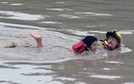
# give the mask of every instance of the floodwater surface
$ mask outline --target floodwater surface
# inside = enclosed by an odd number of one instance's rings
[[[1,0],[0,3],[0,56],[0,83],[3,84],[65,84],[134,84],[134,59],[133,55],[134,55],[133,49],[134,49],[133,43],[134,33],[134,18],[133,14],[134,2],[133,0],[75,0],[15,0]],[[73,44],[77,42],[82,38],[87,35],[91,35],[95,36],[100,40],[105,38],[105,33],[111,30],[117,30],[121,34],[123,38],[122,49],[120,54],[113,52],[108,53],[102,49],[98,49],[96,54],[89,54],[88,56],[76,55],[73,53],[69,52],[69,50]],[[36,41],[28,33],[37,33],[42,36],[43,48],[36,48]],[[5,46],[9,46],[13,44],[14,42],[17,47],[13,48],[5,48]]]

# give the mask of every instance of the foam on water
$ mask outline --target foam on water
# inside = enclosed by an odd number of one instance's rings
[[[45,22],[41,22],[39,23],[51,24],[64,24],[60,22],[48,21],[43,21]]]
[[[31,29],[40,29],[44,30],[48,28],[46,28],[35,26],[28,25],[16,24],[8,23],[0,22],[0,25],[4,27],[10,26],[11,27],[17,27],[22,28],[26,29],[24,28]]]
[[[112,69],[109,68],[103,68],[102,70],[108,71]]]
[[[8,4],[10,2],[0,2],[3,4]]]
[[[74,30],[68,29],[64,29],[62,30],[66,30],[66,31],[76,35],[87,36],[88,35],[95,36],[95,34],[91,34],[87,31]]]
[[[81,18],[81,17],[73,15],[65,14],[60,14],[59,16],[68,18],[72,19],[70,18]]]
[[[98,31],[94,30],[93,32],[92,30],[88,32],[96,33],[105,34],[107,32],[105,31]]]
[[[51,28],[41,27],[29,25],[18,24],[8,23],[0,22],[1,27],[8,27],[19,28],[26,29],[30,29],[43,30],[58,30],[56,29]],[[53,23],[52,21],[51,23]],[[49,23],[50,23],[50,22],[49,21]]]
[[[105,61],[106,63],[115,64],[125,64],[123,62],[113,61]]]
[[[124,34],[134,34],[134,30],[123,30],[119,31],[119,33]]]
[[[71,11],[73,9],[63,8],[46,8],[47,10],[58,11]]]
[[[23,20],[38,20],[46,18],[45,17],[41,15],[37,15],[31,14],[23,13],[16,11],[18,12],[12,11],[0,11],[0,14],[7,15],[7,17],[1,16],[0,18],[8,19],[12,19]],[[27,18],[26,19],[26,17],[27,17]]]
[[[59,80],[63,80],[64,82],[64,80],[75,81],[76,79],[75,78],[71,78],[63,77],[59,77],[55,79]]]
[[[83,35],[83,36],[88,35],[89,33],[106,34],[107,31],[98,31],[98,30],[81,31],[81,30],[70,30],[69,29],[65,31],[68,31],[74,34],[76,34],[76,35]],[[118,31],[121,34],[127,35],[127,34],[134,34],[134,30],[120,30],[120,31]],[[92,27],[92,26],[89,26],[89,27]],[[95,34],[92,34],[92,35],[95,35]],[[94,26],[93,26],[94,27]],[[65,29],[64,29],[65,30]],[[77,32],[77,33],[76,33]],[[87,33],[88,33],[88,34]]]
[[[134,84],[134,82],[126,82],[123,84]]]
[[[77,12],[74,14],[82,15],[80,14],[84,15],[95,16],[114,16],[112,14],[108,14],[100,13],[88,12]]]
[[[121,30],[117,32],[121,33],[119,34],[134,34],[134,30]],[[108,31],[90,31],[88,32],[97,33],[104,34]]]
[[[21,3],[13,3],[9,5],[15,6],[19,6],[24,4]]]
[[[133,52],[132,51],[132,49],[125,47],[121,47],[121,53]]]
[[[64,4],[66,2],[55,2],[59,4]]]
[[[117,79],[122,78],[121,76],[117,76],[107,75],[92,75],[88,77],[95,78],[106,79],[113,80]]]

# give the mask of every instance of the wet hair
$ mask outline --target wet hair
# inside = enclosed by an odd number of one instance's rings
[[[89,48],[91,46],[93,42],[97,41],[97,38],[94,36],[87,36],[82,40]]]
[[[75,52],[76,53],[81,53],[85,51],[85,52],[89,51],[90,48],[93,42],[97,41],[97,38],[94,36],[87,36],[79,42],[73,45],[72,48]]]

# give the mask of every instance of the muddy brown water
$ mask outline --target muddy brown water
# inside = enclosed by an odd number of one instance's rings
[[[133,49],[134,49],[133,43],[134,35],[134,15],[133,17],[134,12],[133,10],[134,4],[134,0],[100,0],[69,0],[1,0],[0,3],[0,56],[0,83],[3,84],[30,84],[28,83],[35,84],[134,84],[134,59],[133,55],[134,55]],[[98,51],[98,53],[94,55],[86,56],[77,56],[67,51],[71,48],[71,45],[79,40],[83,37],[87,35],[92,35],[96,36],[99,40],[105,37],[105,33],[111,30],[116,30],[123,35],[123,42],[122,44],[126,47],[123,47],[122,53],[116,56],[116,53],[112,53],[111,56],[107,56],[107,53]],[[33,38],[31,38],[28,34],[33,32],[38,33],[42,35],[44,47],[40,49],[36,48],[36,43]],[[13,41],[19,47],[11,48],[4,48],[4,46],[11,45]],[[29,47],[23,47],[25,46],[31,46]]]

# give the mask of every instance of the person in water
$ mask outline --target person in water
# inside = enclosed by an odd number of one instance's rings
[[[100,46],[101,46],[105,49],[111,51],[116,49],[119,50],[121,46],[122,38],[122,36],[116,31],[110,31],[106,33],[106,39],[104,40],[100,40],[103,42],[101,44],[97,45],[97,38],[93,36],[86,36],[84,39],[77,43],[72,46],[72,50],[70,51],[74,51],[74,52],[79,54],[83,52],[86,52],[90,50],[91,51],[96,51],[97,47]]]
[[[72,46],[72,50],[70,51],[74,51],[74,52],[79,54],[83,52],[94,51],[96,51],[98,45],[97,44],[97,38],[94,36],[86,36],[86,37],[77,43]],[[121,44],[122,40],[122,36],[116,31],[110,31],[106,33],[106,38],[105,40],[101,40],[102,42],[99,46],[105,47],[103,48],[110,51],[117,49],[120,49]],[[36,40],[37,44],[37,48],[42,48],[43,46],[42,42],[42,38],[41,35],[40,35],[36,33],[31,33],[30,35]],[[17,47],[13,42],[11,46],[7,46],[12,48]]]
[[[40,35],[36,33],[32,33],[28,35],[32,36],[34,39],[35,39],[37,44],[37,48],[42,48],[43,46],[42,42],[42,38],[41,35]],[[6,48],[14,48],[19,46],[15,43],[13,42],[12,41],[11,45],[7,46],[3,46]],[[30,47],[32,45],[27,45],[25,46],[20,46],[23,47]]]
[[[102,45],[104,48],[105,49],[111,51],[116,49],[119,50],[121,46],[122,38],[122,36],[116,31],[110,31],[106,33],[106,39],[104,40],[100,40],[102,41]]]
[[[69,51],[72,51],[76,53],[77,54],[84,53],[82,52],[87,53],[89,51],[96,51],[97,47],[97,38],[94,36],[86,36],[86,37],[77,43],[73,45],[71,50]]]

